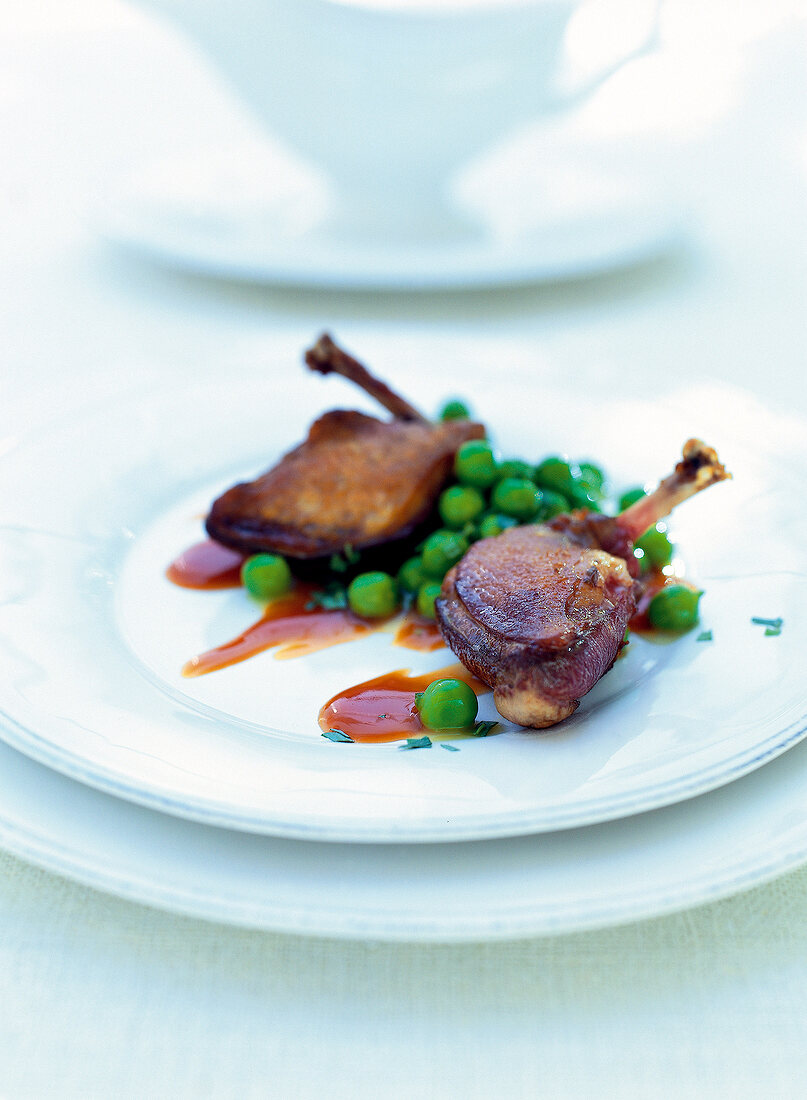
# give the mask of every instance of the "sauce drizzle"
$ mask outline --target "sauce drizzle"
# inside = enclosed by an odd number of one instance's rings
[[[298,583],[293,591],[269,603],[262,617],[234,639],[192,658],[182,669],[183,676],[190,677],[201,675],[235,664],[269,648],[282,646],[275,655],[278,659],[302,656],[338,644],[346,642],[377,629],[376,625],[360,618],[347,609],[323,609],[311,603],[315,587]]]
[[[183,667],[182,674],[187,677],[202,675],[237,663],[270,648],[279,647],[275,656],[280,659],[302,656],[382,629],[388,621],[365,620],[346,609],[323,609],[312,602],[318,586],[297,581],[292,592],[271,602],[260,619],[236,637],[192,658]],[[188,548],[169,565],[166,571],[166,578],[180,587],[202,590],[236,588],[241,586],[240,569],[247,556],[208,538]],[[436,623],[411,610],[402,619],[393,638],[394,645],[413,650],[431,652],[442,647],[444,643]]]

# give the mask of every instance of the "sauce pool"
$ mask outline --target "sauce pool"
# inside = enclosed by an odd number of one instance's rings
[[[330,699],[319,711],[319,724],[324,733],[336,728],[357,742],[386,742],[421,736],[424,729],[415,706],[415,694],[425,690],[431,683],[444,678],[459,679],[468,684],[478,696],[490,690],[459,663],[422,675],[414,676],[405,670],[397,670],[345,689]]]

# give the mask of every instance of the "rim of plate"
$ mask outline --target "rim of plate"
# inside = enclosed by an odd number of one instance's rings
[[[469,842],[500,839],[585,827],[634,816],[682,802],[730,784],[780,756],[807,736],[807,714],[777,736],[760,752],[760,745],[737,756],[731,770],[722,763],[676,782],[662,782],[641,792],[612,798],[605,804],[598,799],[548,813],[545,808],[498,814],[492,821],[489,813],[463,819],[461,823],[449,823],[436,816],[400,827],[371,820],[342,821],[335,827],[333,820],[313,821],[309,817],[296,820],[287,813],[274,819],[270,814],[251,815],[226,804],[185,800],[123,782],[117,772],[97,765],[88,768],[82,758],[66,752],[53,751],[50,743],[41,741],[37,734],[0,710],[6,728],[0,729],[0,738],[19,752],[71,779],[105,793],[146,808],[202,824],[284,839],[361,844]]]

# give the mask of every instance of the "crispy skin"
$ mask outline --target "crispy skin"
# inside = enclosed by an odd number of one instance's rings
[[[256,480],[233,486],[213,503],[205,525],[211,538],[245,552],[273,551],[296,559],[315,559],[342,551],[346,545],[358,550],[405,538],[432,512],[439,494],[451,472],[455,452],[465,440],[484,437],[483,425],[464,420],[435,424],[418,421],[381,421],[357,411],[331,410],[312,424],[307,439]]]
[[[635,586],[624,559],[595,546],[583,544],[548,526],[523,526],[475,544],[446,577],[436,607],[441,632],[448,645],[473,674],[493,688],[497,708],[504,717],[525,726],[544,728],[560,721],[575,711],[579,701],[612,665],[623,642],[625,629],[635,606]]]

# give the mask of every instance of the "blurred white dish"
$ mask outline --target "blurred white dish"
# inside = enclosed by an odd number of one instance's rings
[[[428,237],[354,234],[340,221],[338,199],[329,199],[326,186],[284,158],[275,158],[257,143],[227,150],[210,149],[150,165],[117,186],[97,220],[97,229],[109,242],[141,257],[190,272],[257,282],[344,289],[427,290],[492,286],[583,277],[649,260],[676,245],[686,231],[683,210],[658,187],[609,172],[597,156],[547,146],[540,161],[551,182],[535,176],[535,161],[521,166],[518,182],[505,169],[488,177],[488,194],[471,196],[474,203],[453,206],[463,231],[442,233],[439,224]]]
[[[0,624],[2,738],[40,761],[111,793],[207,823],[305,839],[406,842],[485,838],[556,829],[629,814],[692,796],[759,766],[803,737],[807,728],[803,654],[807,641],[807,579],[804,572],[805,519],[793,505],[800,489],[780,442],[774,455],[736,442],[731,414],[712,413],[711,433],[737,479],[686,504],[673,526],[694,578],[706,588],[703,617],[716,640],[700,645],[694,632],[668,646],[637,639],[569,721],[543,735],[511,728],[485,739],[464,739],[459,752],[401,751],[397,744],[347,745],[324,741],[317,725],[318,708],[339,690],[402,666],[425,672],[451,662],[447,651],[424,655],[394,647],[384,632],[301,659],[278,662],[270,652],[207,676],[183,680],[179,669],[192,655],[237,635],[261,613],[242,591],[198,592],[175,588],[162,577],[168,562],[201,534],[199,519],[216,491],[265,467],[299,439],[318,411],[335,403],[371,407],[361,396],[282,363],[268,381],[250,375],[213,385],[198,382],[106,403],[19,446],[0,462],[0,491],[7,519],[0,533],[3,595]],[[600,398],[595,405],[582,404],[573,386],[559,391],[498,374],[494,388],[479,378],[487,424],[511,454],[537,458],[556,449],[599,459],[622,486],[665,474],[694,426],[708,428],[698,394],[684,393],[679,404]],[[785,616],[787,628],[775,639],[749,622],[753,615]],[[446,377],[418,384],[419,403],[434,408]],[[541,454],[535,454],[535,408],[541,415]],[[481,718],[494,717],[490,696],[483,700]],[[451,359],[443,348],[442,369],[451,372]]]
[[[337,196],[334,214],[347,238],[430,240],[434,232],[464,236],[464,218],[447,199],[447,186],[460,167],[513,129],[538,116],[549,116],[586,95],[628,58],[644,50],[654,38],[657,0],[471,0],[462,4],[326,0],[140,0],[143,5],[181,28],[217,69],[268,134],[279,137],[293,153],[322,170]],[[582,72],[567,63],[568,32],[582,23],[587,45]]]
[[[191,823],[122,802],[59,775],[0,743],[0,845],[23,859],[112,894],[168,910],[232,924],[297,934],[395,941],[476,941],[556,934],[617,924],[664,914],[740,892],[807,861],[807,744],[802,744],[758,772],[686,804],[599,826],[538,836],[447,845],[336,845],[253,836]]]

